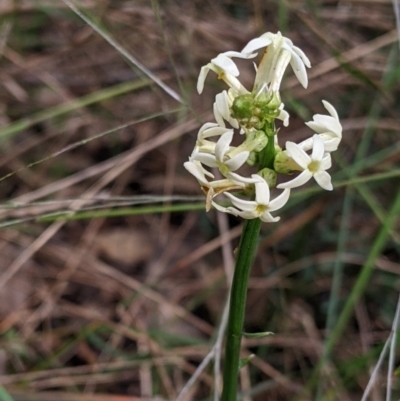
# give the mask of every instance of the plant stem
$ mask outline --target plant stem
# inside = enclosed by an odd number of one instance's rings
[[[230,305],[225,350],[225,360],[223,372],[223,388],[221,401],[236,401],[237,397],[237,390],[241,340],[242,335],[249,275],[258,241],[258,237],[261,225],[261,219],[253,219],[245,221],[240,241],[230,295]]]

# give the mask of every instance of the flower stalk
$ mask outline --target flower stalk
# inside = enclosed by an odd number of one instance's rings
[[[260,229],[262,223],[260,219],[245,220],[239,245],[230,295],[230,306],[226,337],[225,354],[225,360],[223,374],[223,382],[222,401],[236,401],[237,395],[238,375],[240,360],[240,353],[246,302],[248,281],[252,264],[257,246]]]

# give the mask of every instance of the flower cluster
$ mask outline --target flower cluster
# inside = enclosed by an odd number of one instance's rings
[[[289,114],[284,110],[279,91],[284,72],[289,64],[300,83],[306,88],[308,84],[306,68],[310,68],[310,63],[304,52],[279,33],[275,34],[268,32],[249,42],[241,52],[230,51],[220,54],[201,69],[196,88],[201,95],[209,70],[213,72],[228,85],[228,89],[216,95],[213,110],[216,123],[207,122],[199,130],[195,147],[184,167],[197,179],[206,196],[206,210],[213,206],[218,210],[248,219],[259,218],[265,222],[277,222],[280,217],[273,217],[270,213],[283,207],[289,199],[291,189],[303,185],[312,178],[325,190],[332,190],[331,178],[327,171],[331,166],[331,153],[337,149],[342,137],[342,128],[336,111],[332,105],[323,100],[323,104],[329,115],[314,115],[312,121],[305,123],[314,133],[311,137],[298,144],[287,140],[284,151],[278,144],[278,130],[275,126],[275,119],[281,120],[285,128],[289,123]],[[238,79],[239,71],[232,58],[253,59],[261,49],[265,49],[258,65],[252,90],[247,90]],[[276,184],[278,174],[290,175],[297,171],[301,172],[296,177],[277,186],[282,192],[275,198],[271,200],[270,191]],[[244,176],[237,172],[246,164],[257,169],[256,175]],[[214,199],[222,193],[230,202],[231,206],[225,207]],[[234,137],[237,131],[240,145],[233,145]]]

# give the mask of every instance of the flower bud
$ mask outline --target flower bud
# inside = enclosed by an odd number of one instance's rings
[[[272,123],[281,113],[280,107],[281,103],[279,93],[269,93],[261,92],[256,95],[252,94],[239,95],[234,100],[231,108],[232,112],[231,116],[237,120],[241,126],[249,130],[252,129],[261,130],[265,127],[266,123]]]
[[[263,178],[267,183],[270,188],[272,188],[276,186],[277,176],[276,172],[274,170],[267,168],[263,168],[265,169],[260,170],[257,174]]]
[[[277,173],[288,174],[289,174],[294,170],[299,170],[299,167],[297,163],[288,155],[287,151],[281,151],[276,154],[274,161],[274,168]]]

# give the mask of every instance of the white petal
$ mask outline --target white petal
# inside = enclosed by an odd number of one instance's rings
[[[220,136],[224,134],[228,130],[226,127],[222,127],[215,123],[205,123],[208,124],[213,124],[213,126],[208,127],[202,130],[200,130],[198,135],[199,139],[203,139],[215,136]]]
[[[314,174],[314,178],[315,180],[323,189],[328,190],[333,190],[333,187],[331,183],[331,176],[325,171],[319,171]]]
[[[232,140],[233,136],[233,130],[230,130],[223,134],[218,141],[215,148],[215,154],[216,158],[220,163],[224,163],[224,158],[226,153],[229,149],[229,146]]]
[[[309,59],[308,58],[305,54],[299,47],[293,46],[293,51],[300,56],[301,60],[302,60],[306,67],[311,68],[311,64]]]
[[[250,93],[240,82],[237,78],[230,74],[226,73],[225,74],[223,78],[224,82],[228,84],[233,91],[234,89],[235,95],[235,96],[240,95],[248,94]]]
[[[300,186],[304,184],[310,180],[312,176],[312,173],[307,170],[304,170],[301,174],[292,180],[289,181],[285,183],[281,184],[280,184],[276,187],[282,189],[291,188],[295,188]]]
[[[258,179],[243,177],[236,173],[230,172],[231,173],[227,174],[227,178],[228,178],[236,184],[254,184],[259,181]]]
[[[203,124],[200,128],[198,134],[201,134],[206,130],[211,128],[219,126],[218,125],[218,124],[210,122],[207,122]]]
[[[298,144],[299,147],[305,151],[309,151],[310,150],[313,148],[313,138],[311,137],[303,141]]]
[[[308,165],[310,164],[311,160],[310,156],[299,146],[293,142],[287,141],[286,144],[286,149],[288,152],[289,156],[293,158],[293,159],[301,168],[306,169],[307,169]]]
[[[313,148],[312,152],[311,159],[315,161],[321,161],[323,157],[324,153],[324,143],[322,139],[316,134],[314,134],[313,139]]]
[[[213,111],[216,122],[217,120],[218,125],[224,128],[225,128],[225,123],[221,115],[221,114],[218,109],[216,102],[214,102],[213,107]]]
[[[282,50],[273,66],[271,81],[269,89],[273,92],[278,92],[280,88],[280,85],[287,67],[292,58],[291,52],[285,49]]]
[[[256,195],[255,196],[257,204],[262,205],[268,206],[270,201],[270,190],[268,185],[265,180],[264,180],[259,176],[255,174],[251,176],[254,178],[258,177],[262,179],[263,180],[256,183],[255,184]]]
[[[339,118],[336,109],[328,102],[324,100],[322,100],[322,102],[325,108],[330,114],[332,117],[339,121]]]
[[[184,167],[198,180],[201,184],[208,185],[208,182],[200,165],[190,161],[184,163]]]
[[[214,104],[215,104],[217,108],[219,113],[223,119],[229,122],[232,127],[237,128],[239,127],[237,120],[231,117],[230,104],[230,100],[227,91],[223,91],[222,93],[217,94],[215,99],[216,99]]]
[[[259,216],[260,220],[262,220],[264,222],[270,223],[279,221],[280,220],[280,216],[274,217],[268,212],[266,211]]]
[[[253,53],[253,52],[269,45],[272,43],[272,40],[266,37],[260,37],[250,41],[242,50],[241,53]]]
[[[239,211],[238,216],[239,216],[245,219],[252,219],[257,218],[259,217],[255,210],[251,211]]]
[[[211,167],[213,168],[218,166],[218,164],[215,156],[211,154],[200,152],[193,156],[193,160],[196,160],[204,164],[209,167]]]
[[[312,121],[310,121],[305,123],[305,125],[306,125],[312,130],[317,133],[322,134],[320,133],[325,133],[327,130],[325,126],[317,123],[318,122]]]
[[[331,158],[330,154],[326,154],[323,158],[321,162],[320,167],[321,170],[325,170],[329,169],[332,165]]]
[[[240,199],[229,193],[224,193],[232,202],[235,206],[244,211],[255,211],[257,207],[257,203],[253,201],[249,201]]]
[[[242,151],[244,152],[239,153],[229,160],[225,162],[225,164],[229,169],[231,171],[235,171],[241,167],[247,160],[249,156],[250,152],[246,151]]]
[[[206,65],[202,67],[198,78],[197,85],[197,90],[199,94],[201,94],[204,88],[204,83],[209,71],[210,70],[209,65]]]
[[[273,77],[272,68],[274,67],[272,57],[273,59],[273,55],[269,56],[272,54],[273,49],[264,53],[262,58],[259,64],[254,83],[253,92],[256,92],[257,94],[270,83]]]
[[[332,152],[337,150],[338,148],[339,143],[340,145],[341,139],[339,138],[329,138],[327,135],[325,138],[324,134],[321,135],[321,137],[324,141],[325,152]]]
[[[283,121],[283,124],[286,128],[289,124],[289,117],[290,117],[288,112],[282,109],[281,108],[280,113],[277,118],[282,121]]]
[[[195,149],[191,157],[189,157],[189,163],[191,163],[195,166],[193,168],[197,169],[201,175],[205,177],[207,176],[213,179],[215,178],[213,174],[205,169],[199,161],[195,160],[195,156],[199,153]]]
[[[235,63],[228,57],[223,54],[220,54],[215,58],[211,60],[211,62],[225,72],[226,72],[236,77],[237,76],[239,75],[239,71]]]
[[[224,90],[222,93],[217,94],[215,98],[215,102],[220,113],[222,117],[226,120],[230,117],[230,115],[228,93]]]
[[[232,214],[236,216],[238,216],[240,212],[240,211],[232,207],[228,207],[226,208],[217,204],[215,201],[212,201],[212,205],[218,210],[222,212]]]
[[[267,208],[271,211],[274,211],[279,209],[283,207],[287,202],[290,196],[290,189],[286,188],[279,196],[272,200],[269,204],[269,208]]]
[[[331,132],[336,136],[341,138],[342,136],[342,127],[339,121],[334,118],[330,116],[317,114],[313,116],[314,122],[318,124],[319,128],[319,132],[317,133]],[[312,124],[306,124],[311,128],[312,128]]]
[[[257,56],[257,53],[249,52],[243,53],[245,52],[228,51],[224,53],[221,53],[228,57],[235,57],[244,59],[248,59],[253,58]]]
[[[304,64],[301,58],[294,52],[292,52],[292,57],[290,63],[296,76],[301,84],[304,88],[307,88],[308,84],[308,79],[306,69]]]

